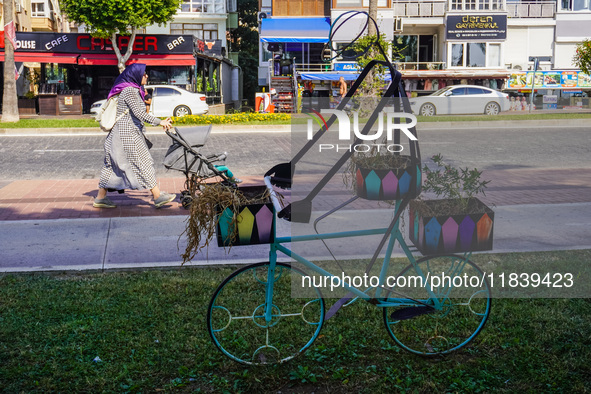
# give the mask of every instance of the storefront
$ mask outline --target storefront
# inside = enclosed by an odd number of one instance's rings
[[[42,33],[17,32],[17,48],[15,52],[15,60],[20,83],[19,96],[29,90],[27,82],[31,82],[39,97],[40,111],[42,98],[63,93],[75,99],[68,99],[66,103],[77,102],[79,98],[84,112],[88,112],[91,103],[106,97],[115,79],[119,74],[116,57],[111,40],[93,37],[88,34]],[[194,92],[208,92],[212,99],[210,105],[221,100],[219,77],[214,71],[221,61],[210,56],[210,51],[219,50],[220,42],[216,40],[207,43],[196,39],[191,35],[137,35],[133,45],[133,52],[126,64],[137,63],[146,63],[149,76],[149,84],[167,84],[179,86]],[[118,36],[117,45],[123,53],[129,45],[129,37]],[[0,51],[0,61],[4,62],[4,54]]]
[[[511,73],[507,86],[506,92],[512,97],[526,97],[528,101],[533,87],[534,90],[534,104],[537,109],[591,109],[591,76],[579,71],[570,70],[566,71],[556,70],[550,71],[539,71],[535,73],[535,79],[533,71],[525,72],[515,72]]]

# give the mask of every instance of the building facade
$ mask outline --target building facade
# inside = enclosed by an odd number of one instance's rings
[[[452,84],[471,84],[482,85],[505,91],[516,96],[528,94],[535,81],[536,106],[542,109],[544,96],[557,96],[558,107],[588,107],[591,90],[587,76],[575,69],[572,62],[576,44],[591,36],[591,0],[429,0],[425,1],[393,0],[378,0],[377,24],[380,32],[393,45],[390,54],[403,74],[408,92],[413,95],[430,94],[439,87]],[[349,80],[355,79],[358,72],[354,54],[343,53],[334,59],[335,52],[327,51],[328,35],[332,23],[332,47],[339,48],[348,44],[362,33],[367,21],[364,15],[351,16],[351,10],[367,10],[369,0],[298,0],[261,0],[259,84],[271,86],[279,74],[292,75],[294,87],[314,83],[315,96],[333,96],[336,92],[335,80],[342,76]],[[533,77],[533,70],[535,63],[542,72]],[[291,69],[274,64],[292,62]],[[305,35],[306,28],[315,34]],[[273,57],[277,61],[268,63]]]

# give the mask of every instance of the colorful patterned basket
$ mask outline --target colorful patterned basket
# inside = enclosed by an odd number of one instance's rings
[[[422,181],[420,162],[411,159],[409,164],[406,168],[396,169],[374,169],[357,167],[355,173],[356,195],[367,200],[399,200],[405,197],[414,198],[420,194]]]
[[[222,212],[218,209],[216,231],[217,241],[219,247],[246,245],[265,244],[274,242],[275,234],[275,211],[269,197],[264,203],[243,205],[239,206],[237,214],[237,219],[234,223],[234,211],[229,207]],[[265,195],[266,190],[266,186],[245,186],[238,189],[249,198]]]
[[[492,250],[493,243],[494,212],[477,198],[473,198],[482,213],[441,216],[422,216],[417,209],[417,204],[432,205],[442,200],[414,201],[410,203],[409,216],[409,238],[423,255],[431,255],[463,252]]]

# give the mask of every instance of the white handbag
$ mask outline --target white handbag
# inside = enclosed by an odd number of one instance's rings
[[[119,95],[115,95],[110,98],[107,101],[101,108],[96,117],[96,119],[99,123],[102,130],[109,133],[116,123],[125,115],[130,112],[127,108],[120,116],[116,116],[117,111],[117,107]]]

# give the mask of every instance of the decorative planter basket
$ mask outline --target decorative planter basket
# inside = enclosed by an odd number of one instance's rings
[[[420,161],[409,157],[409,163],[406,168],[392,169],[377,169],[365,168],[358,166],[355,171],[355,175],[356,195],[367,200],[399,200],[405,197],[414,198],[420,194],[422,181],[421,174]]]
[[[237,220],[234,221],[234,211],[231,206],[221,212],[218,206],[216,232],[218,246],[222,247],[229,246],[264,244],[274,242],[275,232],[275,214],[273,204],[268,196],[263,203],[240,205],[237,210]],[[254,199],[266,194],[266,186],[245,186],[238,189],[249,199]]]
[[[423,255],[428,255],[488,250],[492,249],[493,241],[494,212],[477,198],[472,198],[471,205],[476,206],[480,213],[468,214],[433,216],[425,216],[421,214],[421,203],[428,207],[432,207],[444,200],[436,200],[414,201],[410,202],[409,217],[409,238]]]

